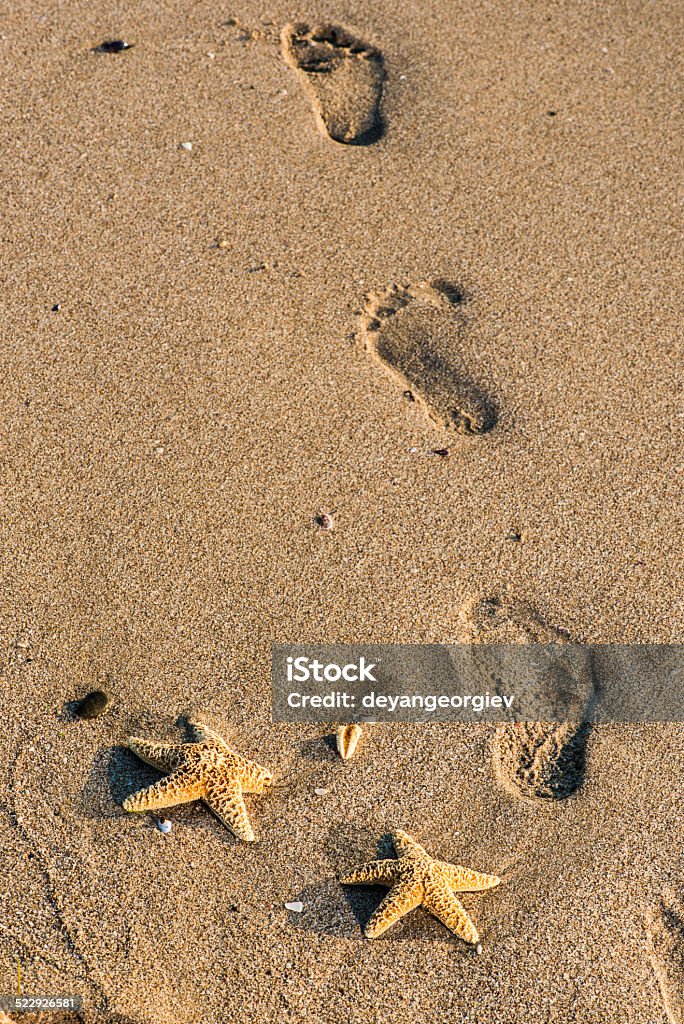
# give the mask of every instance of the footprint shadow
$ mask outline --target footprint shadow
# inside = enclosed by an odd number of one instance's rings
[[[490,595],[471,602],[462,612],[463,642],[473,644],[473,658],[485,673],[498,674],[512,644],[538,644],[554,652],[552,662],[549,658],[538,694],[539,721],[507,722],[499,726],[493,740],[493,761],[496,774],[502,786],[515,796],[538,802],[564,800],[577,792],[585,779],[591,712],[602,691],[593,655],[580,648],[565,630],[549,625],[530,605],[499,595]],[[557,706],[570,709],[570,721],[545,720],[545,712]],[[515,666],[512,661],[503,676],[511,676]]]
[[[467,435],[483,435],[492,430],[499,420],[498,403],[475,380],[469,371],[468,360],[463,353],[467,316],[464,308],[466,297],[461,288],[441,279],[397,285],[369,296],[361,317],[361,327],[358,335],[370,357],[400,385],[403,394],[409,394],[431,420],[448,430]]]
[[[320,129],[336,142],[355,147],[368,146],[378,141],[385,134],[385,123],[380,107],[385,71],[381,53],[341,26],[329,23],[312,26],[305,23],[285,25],[281,35],[281,51],[285,62],[299,73],[310,98]]]

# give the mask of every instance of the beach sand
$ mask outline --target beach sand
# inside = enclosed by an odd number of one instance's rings
[[[0,990],[14,992],[19,961],[25,993],[81,993],[86,1021],[152,1024],[267,1021],[657,1024],[684,1021],[684,729],[678,725],[597,725],[584,740],[578,784],[567,799],[538,799],[504,783],[497,726],[378,725],[368,728],[352,760],[342,763],[323,727],[270,724],[271,642],[460,641],[481,607],[532,608],[530,622],[596,643],[681,641],[681,233],[674,200],[683,147],[675,45],[684,20],[680,4],[391,4],[381,0],[317,6],[72,2],[48,6],[27,0],[4,13],[1,41],[8,95],[3,134],[0,572]],[[160,776],[123,747],[128,734],[179,739],[178,716],[194,713],[276,774],[277,788],[247,801],[259,844],[241,844],[199,803],[169,810],[171,834],[120,808],[124,797]],[[404,828],[437,857],[503,876],[498,889],[462,899],[483,937],[480,957],[420,909],[372,943],[361,932],[381,893],[340,887],[335,877],[372,858],[389,829]],[[323,88],[282,53],[284,27],[342,24],[369,52],[344,52]],[[99,687],[113,696],[106,713],[88,722],[73,716],[74,700]],[[118,54],[92,52],[103,40],[120,38],[134,45]],[[325,123],[359,144],[333,142]],[[322,511],[335,519],[332,531],[315,524]]]

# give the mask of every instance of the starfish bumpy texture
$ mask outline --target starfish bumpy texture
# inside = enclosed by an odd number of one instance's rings
[[[122,805],[126,811],[137,812],[160,809],[201,799],[236,837],[247,842],[255,842],[255,837],[243,799],[243,793],[262,793],[273,783],[272,773],[256,763],[236,754],[223,739],[203,724],[196,722],[189,722],[194,742],[186,743],[155,742],[133,737],[128,738],[128,746],[143,761],[169,774],[157,783],[135,793],[126,799]]]
[[[479,938],[478,931],[454,893],[482,891],[498,885],[501,880],[498,876],[484,874],[459,866],[433,859],[422,847],[403,831],[397,830],[391,834],[398,855],[397,859],[376,860],[363,865],[341,880],[342,884],[384,885],[392,888],[369,920],[364,933],[370,939],[382,934],[395,922],[418,906],[422,906],[441,921],[454,933],[468,943],[476,944]]]

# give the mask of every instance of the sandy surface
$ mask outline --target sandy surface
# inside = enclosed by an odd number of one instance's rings
[[[393,4],[380,0],[294,9],[280,4],[25,3],[4,12],[0,40],[8,96],[3,120],[0,573],[0,987],[11,993],[20,959],[26,992],[82,992],[87,1022],[354,1021],[650,1024],[684,1020],[682,913],[684,728],[600,726],[590,733],[583,784],[568,800],[526,801],[501,785],[492,765],[496,727],[376,726],[349,765],[338,761],[320,728],[270,725],[271,641],[453,641],[461,635],[463,608],[490,594],[528,603],[547,623],[594,642],[681,641],[681,284],[681,229],[674,198],[682,157],[676,53],[683,17],[679,4]],[[459,359],[497,409],[497,425],[482,434],[458,434],[406,395],[361,339],[367,296],[425,281],[448,281],[461,295],[454,334]],[[200,804],[173,810],[170,836],[120,810],[121,799],[158,776],[121,747],[129,731],[160,738],[180,736],[175,719],[192,710],[277,774],[282,786],[249,802],[260,844],[239,844]],[[379,893],[340,890],[334,875],[374,856],[385,830],[403,826],[437,856],[505,876],[498,890],[464,899],[484,937],[480,958],[420,910],[373,944],[360,933]],[[340,145],[326,136],[299,74],[281,56],[280,30],[296,18],[339,20],[382,53],[384,135],[369,146]],[[69,703],[98,685],[114,695],[110,711],[91,723],[72,719]],[[401,346],[414,330],[411,305],[391,323]],[[91,47],[118,36],[135,45],[121,54],[93,54]],[[317,529],[319,511],[334,514],[334,531]],[[283,902],[302,898],[304,913],[290,914]]]

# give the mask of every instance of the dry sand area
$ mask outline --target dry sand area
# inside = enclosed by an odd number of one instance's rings
[[[274,726],[270,719],[270,642],[586,639],[599,643],[681,641],[682,260],[677,195],[684,137],[677,60],[684,18],[678,2],[534,2],[281,4],[21,0],[4,8],[0,29],[3,73],[0,401],[0,990],[12,994],[19,962],[26,994],[81,993],[86,1024],[390,1023],[441,1024],[664,1024],[684,1021],[684,726],[673,724],[570,729],[375,725],[343,763],[321,726]],[[179,741],[181,715],[196,715],[275,775],[273,788],[246,801],[258,843],[239,842],[200,802],[168,810],[173,831],[162,835],[152,814],[126,814],[121,802],[161,776],[124,747],[127,735]],[[502,877],[499,887],[462,898],[481,936],[481,955],[420,908],[373,941],[362,934],[382,890],[339,886],[338,877],[386,851],[389,831],[403,828],[435,857]],[[74,717],[74,701],[97,687],[112,694],[109,709],[91,721]],[[94,52],[105,39],[132,44],[119,52]],[[22,1020],[67,1021],[55,1013]]]

